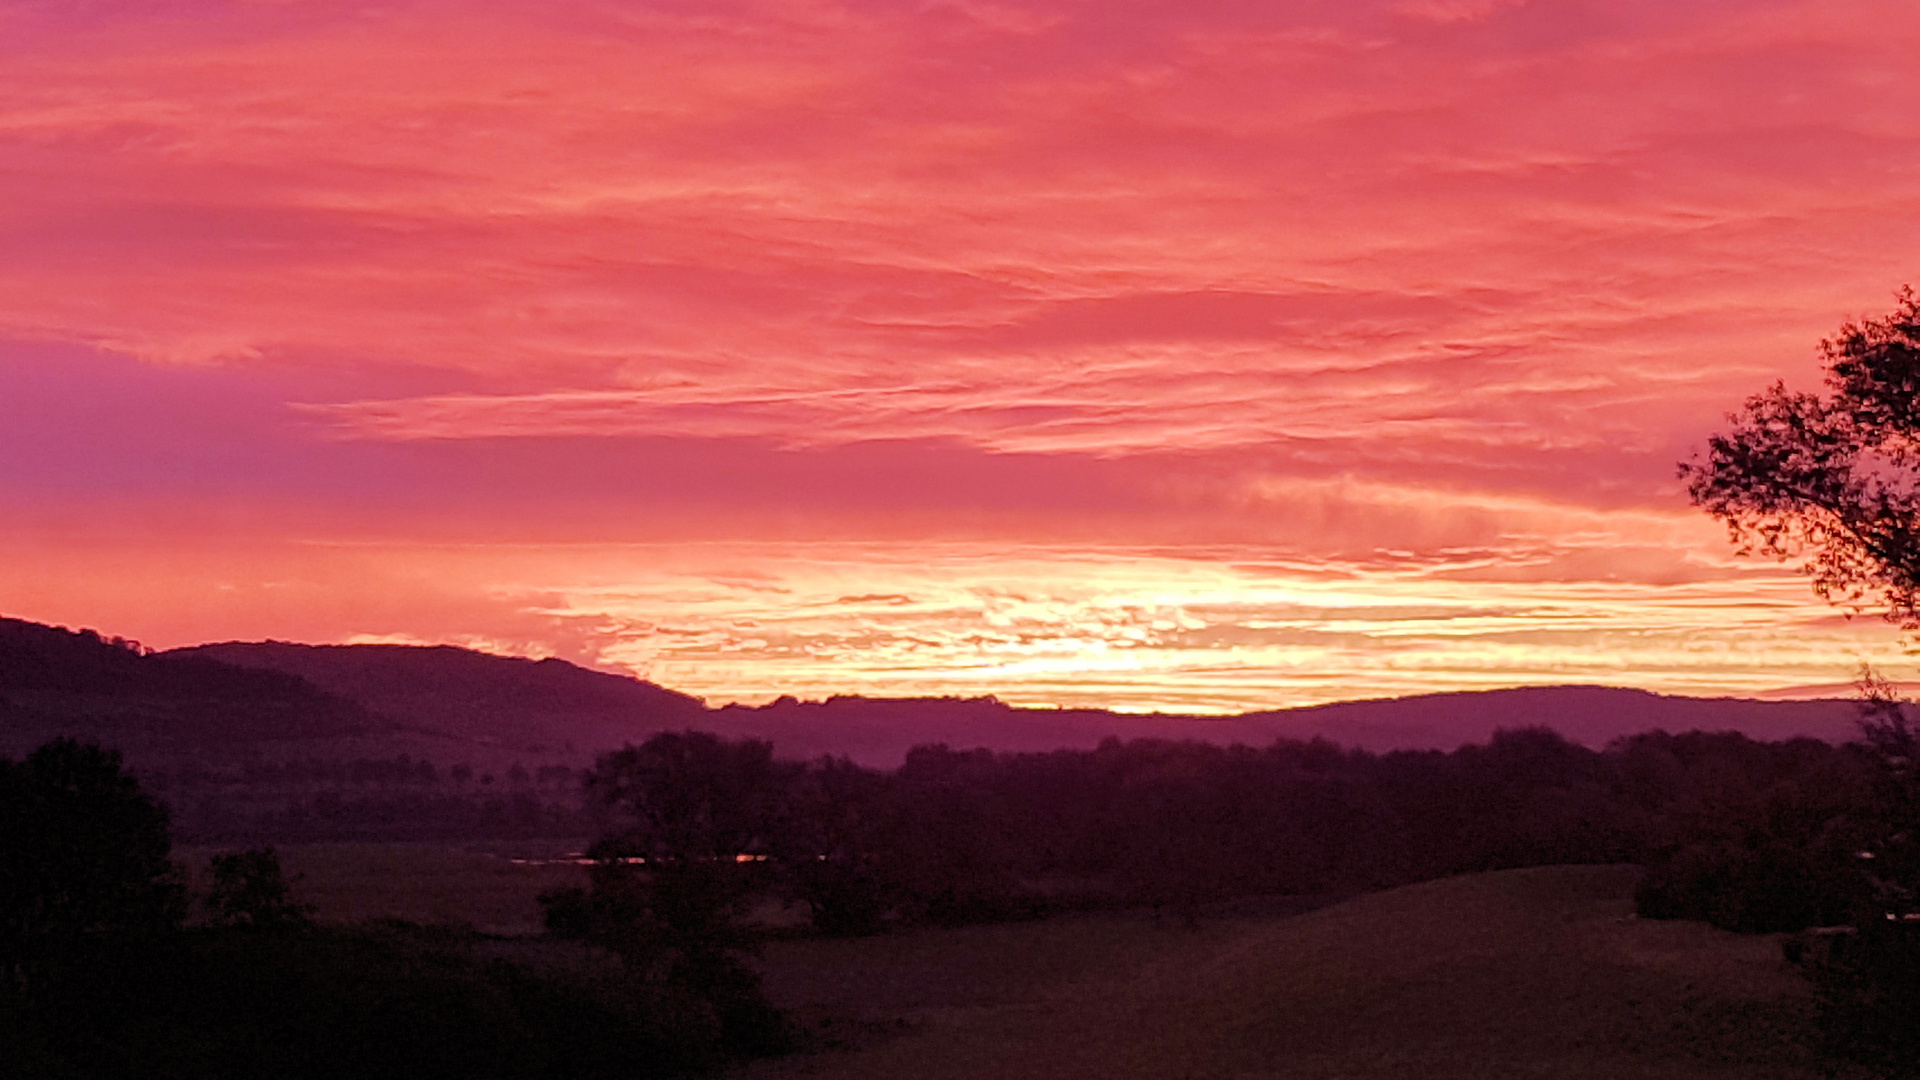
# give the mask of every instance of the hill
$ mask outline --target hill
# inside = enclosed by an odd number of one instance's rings
[[[1545,725],[1588,747],[1599,748],[1616,738],[1651,730],[1737,731],[1763,741],[1806,736],[1839,743],[1856,736],[1857,707],[1847,700],[1779,701],[1667,696],[1634,689],[1556,685],[1347,702],[1226,717],[1115,713],[1101,710],[1015,708],[993,699],[898,699],[838,697],[815,703],[784,698],[761,707],[728,706],[711,713],[711,730],[769,738],[782,753],[802,758],[831,751],[880,767],[896,766],[912,746],[933,743],[1029,752],[1092,748],[1109,736],[1266,745],[1279,738],[1310,740],[1318,738],[1370,751],[1449,749],[1487,741],[1497,729]]]
[[[870,766],[894,768],[912,746],[939,743],[1017,753],[1093,747],[1108,737],[1264,745],[1278,738],[1326,740],[1371,751],[1439,749],[1484,742],[1498,729],[1544,724],[1591,748],[1642,730],[1732,730],[1766,741],[1807,736],[1838,743],[1854,736],[1856,709],[1845,699],[1770,701],[1689,698],[1597,686],[1532,687],[1357,701],[1223,717],[1015,707],[993,699],[839,697],[709,709],[698,699],[633,677],[586,669],[561,660],[497,656],[449,646],[311,645],[277,642],[208,644],[149,655],[117,639],[10,619],[0,621],[0,737],[14,750],[55,733],[89,735],[127,748],[161,746],[235,750],[264,742],[331,740],[327,755],[389,757],[402,753],[448,762],[468,760],[504,768],[514,760],[588,762],[594,754],[666,729],[694,728],[771,740],[780,755],[799,758],[841,753]]]
[[[191,752],[230,745],[237,737],[251,742],[378,737],[395,728],[354,701],[324,691],[295,676],[279,672],[235,668],[205,657],[149,653],[124,640],[0,617],[0,752],[18,754],[57,735],[84,736],[135,754]]]
[[[467,740],[541,752],[575,746],[578,753],[614,748],[662,729],[700,726],[708,712],[701,700],[631,677],[593,671],[556,659],[535,660],[494,655],[448,646],[358,645],[310,645],[280,642],[230,642],[179,649],[162,655],[205,658],[239,668],[292,675],[403,725]]]
[[[1496,729],[1548,725],[1571,740],[1597,749],[1622,736],[1653,730],[1738,731],[1756,740],[1773,741],[1805,736],[1841,743],[1857,736],[1858,707],[1849,699],[1770,701],[1736,698],[1701,698],[1663,695],[1635,689],[1594,686],[1549,686],[1438,694],[1336,703],[1300,709],[1251,714],[1238,719],[1258,725],[1274,724],[1366,749],[1451,749],[1469,742],[1484,742]]]
[[[853,1048],[763,1065],[749,1072],[757,1080],[803,1076],[844,1080],[887,1077],[1102,1078],[1146,1077],[1455,1078],[1496,1076],[1726,1078],[1810,1078],[1821,1074],[1806,1044],[1811,997],[1770,938],[1739,937],[1696,924],[1632,920],[1633,867],[1548,867],[1450,878],[1375,894],[1292,918],[1215,916],[1195,932],[1153,928],[1143,917],[1098,916],[1047,923],[923,932],[894,938],[776,943],[766,953],[768,992],[815,1028],[850,1032]]]

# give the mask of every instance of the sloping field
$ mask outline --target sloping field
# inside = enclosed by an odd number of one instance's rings
[[[768,988],[774,999],[823,1032],[851,1032],[847,1047],[764,1064],[748,1071],[753,1078],[1181,1078],[1806,1077],[1821,1075],[1805,1045],[1810,999],[1771,937],[1739,938],[1698,924],[1644,922],[1631,918],[1632,867],[1557,867],[1460,877],[1376,894],[1292,918],[1221,918],[1192,931],[1117,916],[923,933],[851,942],[789,942],[768,949]]]

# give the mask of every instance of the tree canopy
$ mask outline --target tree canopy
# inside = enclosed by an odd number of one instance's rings
[[[1781,382],[1749,400],[1728,431],[1712,437],[1706,457],[1680,466],[1694,502],[1726,523],[1743,550],[1801,559],[1821,597],[1860,611],[1872,605],[1908,631],[1920,631],[1920,298],[1904,287],[1890,316],[1843,325],[1838,335],[1821,343],[1827,393],[1789,392]],[[1827,909],[1851,899],[1854,935],[1802,957],[1820,992],[1822,1024],[1836,1050],[1890,1067],[1894,1075],[1915,1075],[1920,1055],[1920,937],[1920,844],[1920,780],[1913,772],[1916,742],[1905,703],[1869,673],[1865,676],[1862,733],[1879,766],[1876,790],[1822,827],[1851,856],[1849,868],[1822,875],[1816,850],[1779,843],[1694,848],[1655,871],[1653,905],[1643,882],[1642,912],[1656,914],[1666,900],[1689,901],[1688,882],[1744,877],[1750,884],[1721,894],[1741,902],[1729,924],[1745,930],[1831,917]],[[1810,898],[1775,886],[1825,877],[1834,882]]]
[[[1910,630],[1920,629],[1920,301],[1910,287],[1901,289],[1891,315],[1848,324],[1819,347],[1826,366],[1826,394],[1789,390],[1780,382],[1748,400],[1727,431],[1711,436],[1705,457],[1679,466],[1694,503],[1724,522],[1742,550],[1801,560],[1822,598],[1857,609],[1882,605],[1886,617]]]
[[[12,983],[31,982],[40,968],[85,943],[157,933],[178,925],[185,912],[185,895],[169,857],[171,846],[166,811],[140,791],[137,781],[123,770],[119,753],[64,738],[44,745],[20,762],[0,759],[0,972]]]

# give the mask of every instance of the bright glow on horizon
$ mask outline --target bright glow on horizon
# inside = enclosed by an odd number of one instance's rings
[[[652,583],[639,571],[613,589],[570,591],[550,615],[599,627],[598,658],[717,701],[763,701],[782,693],[815,698],[837,693],[966,696],[991,693],[1016,704],[1106,706],[1135,711],[1238,712],[1354,698],[1542,683],[1623,683],[1671,693],[1747,695],[1851,672],[1864,659],[1886,669],[1901,662],[1890,633],[1870,620],[1844,622],[1806,595],[1800,579],[1706,581],[1663,587],[1459,580],[1445,566],[1388,570],[1342,567],[1252,569],[1136,551],[1031,551],[1017,558],[978,549],[916,549],[908,566],[894,553],[739,552],[761,572],[748,582],[715,574],[699,588],[680,576]],[[888,593],[854,597],[839,592],[853,582],[890,586]]]

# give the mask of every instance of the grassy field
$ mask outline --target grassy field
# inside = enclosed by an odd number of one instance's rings
[[[1811,1001],[1771,937],[1735,937],[1698,924],[1646,922],[1631,918],[1634,868],[1576,867],[1523,870],[1443,880],[1369,896],[1292,918],[1222,918],[1191,931],[1125,916],[1093,916],[1035,924],[919,932],[874,940],[778,942],[766,951],[767,986],[775,1001],[841,1048],[760,1064],[747,1077],[892,1078],[1306,1078],[1809,1078],[1823,1074],[1804,1043]]]
[[[535,934],[542,929],[537,894],[553,888],[586,885],[586,872],[577,866],[520,864],[501,854],[410,844],[322,844],[284,846],[277,850],[298,899],[314,906],[318,920],[344,924],[370,919],[399,919],[422,923],[463,925],[492,934]],[[203,894],[210,883],[209,860],[226,849],[184,847],[175,849],[175,859],[187,867],[190,889]],[[528,850],[524,855],[553,856],[565,849],[563,844],[553,850]]]
[[[1640,921],[1631,916],[1632,867],[1557,867],[1454,878],[1371,895],[1303,914],[1214,914],[1193,931],[1136,914],[1094,914],[1026,924],[912,931],[853,941],[791,940],[769,942],[762,963],[769,995],[810,1031],[817,1050],[746,1068],[737,1080],[936,1080],[974,1078],[1213,1080],[1260,1078],[1750,1078],[1789,1080],[1850,1074],[1823,1072],[1806,1045],[1811,1003],[1807,987],[1781,958],[1777,938],[1728,935],[1700,924]],[[585,881],[580,867],[518,864],[500,855],[417,845],[311,845],[280,850],[300,897],[331,923],[380,918],[467,925],[497,935],[539,931],[538,892]],[[176,851],[203,890],[211,849]]]

